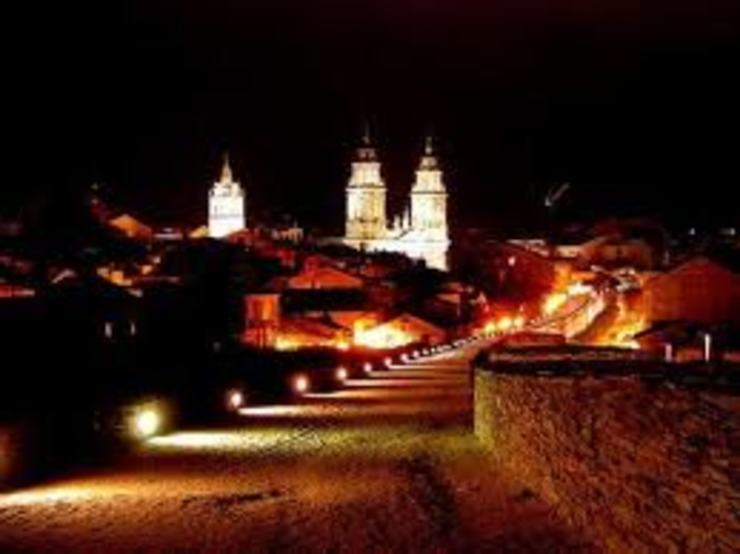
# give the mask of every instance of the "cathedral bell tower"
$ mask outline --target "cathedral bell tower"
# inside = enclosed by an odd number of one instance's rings
[[[363,137],[362,144],[357,150],[351,168],[351,176],[346,191],[346,221],[345,238],[356,243],[357,247],[362,247],[365,240],[376,240],[384,238],[387,232],[386,223],[386,188],[380,172],[380,166],[375,149],[372,145],[367,128]]]
[[[438,241],[448,241],[447,208],[447,194],[438,160],[435,154],[431,137],[427,137],[424,151],[418,168],[416,172],[416,179],[411,190],[411,226],[420,236],[427,240]]]
[[[246,224],[245,217],[245,194],[239,183],[234,181],[227,153],[224,158],[219,180],[214,183],[209,193],[209,218],[208,222],[209,236],[216,238],[222,238],[234,232],[244,229]]]

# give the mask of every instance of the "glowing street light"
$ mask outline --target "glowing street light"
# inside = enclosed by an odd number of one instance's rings
[[[292,388],[295,393],[300,395],[304,394],[308,392],[310,388],[310,379],[305,375],[301,374],[296,376],[295,376],[292,382]]]
[[[160,430],[162,423],[161,415],[154,409],[142,409],[135,414],[133,421],[134,433],[141,438],[147,438],[153,436]]]
[[[239,390],[234,390],[227,391],[227,408],[231,410],[235,411],[243,407],[245,403],[245,396],[243,392]]]

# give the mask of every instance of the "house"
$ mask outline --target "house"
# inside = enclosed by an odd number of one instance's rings
[[[280,328],[275,343],[275,347],[282,350],[286,350],[305,347],[334,347],[341,343],[349,344],[351,339],[351,333],[333,322],[327,317],[299,317],[282,317]]]
[[[647,280],[644,284],[641,308],[647,320],[651,322],[668,321],[688,321],[707,324],[732,323],[740,323],[740,275],[724,264],[704,256],[698,256],[687,261],[667,272]]]
[[[447,334],[445,330],[423,319],[408,313],[404,313],[395,318],[385,322],[371,329],[372,334],[380,337],[385,336],[392,337],[400,334],[406,337],[406,342],[410,343],[415,342],[427,342],[431,344],[438,344],[443,342],[447,339]]]
[[[192,230],[188,233],[188,237],[195,240],[200,239],[204,239],[209,237],[209,233],[207,225],[201,225]]]
[[[308,259],[302,271],[295,275],[287,279],[287,288],[295,290],[304,290],[327,289],[331,290],[342,289],[362,289],[365,283],[363,279],[355,276],[348,272],[330,265],[318,264],[313,263]]]
[[[354,330],[358,326],[364,325],[368,326],[375,325],[379,322],[380,318],[378,313],[374,311],[362,310],[337,310],[328,312],[328,316],[335,324],[344,328],[350,331]]]
[[[552,290],[557,277],[555,262],[551,259],[524,248],[519,247],[509,243],[499,243],[496,248],[494,257],[491,261],[489,270],[496,281],[498,291],[524,299],[534,298]]]
[[[275,346],[281,321],[280,294],[268,292],[265,293],[255,293],[247,294],[244,298],[245,323],[244,342],[261,348]]]
[[[631,237],[614,234],[612,235],[602,235],[580,242],[564,243],[555,245],[552,250],[553,257],[571,261],[576,267],[587,268],[595,265],[613,268],[618,267],[631,267],[639,269],[652,269],[658,265],[660,257],[656,248],[648,241],[639,237]]]
[[[644,239],[624,237],[614,235],[610,236],[601,236],[593,239],[582,245],[580,257],[587,265],[596,265],[608,267],[631,267],[641,269],[650,269],[657,266],[659,259],[656,249]]]
[[[108,224],[122,233],[128,238],[147,241],[152,239],[153,235],[153,231],[151,227],[143,223],[129,214],[124,213],[109,220]]]

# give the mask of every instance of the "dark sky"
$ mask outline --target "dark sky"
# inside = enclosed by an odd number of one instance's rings
[[[224,149],[229,149],[237,175],[248,188],[250,213],[274,214],[289,210],[306,223],[334,230],[341,227],[347,164],[365,117],[371,121],[395,200],[409,187],[424,133],[431,128],[439,138],[456,223],[510,229],[537,220],[546,187],[561,180],[574,183],[569,208],[575,212],[657,212],[702,221],[736,218],[730,199],[740,180],[738,149],[740,87],[736,84],[740,55],[736,1],[710,3],[679,0],[642,7],[638,0],[378,0],[371,2],[340,0],[288,1],[150,0],[49,6],[34,4],[7,18],[15,31],[5,47],[5,88],[10,90],[5,129],[13,144],[4,191],[7,209],[97,181],[104,182],[121,201],[148,219],[195,222],[205,219],[205,196]]]

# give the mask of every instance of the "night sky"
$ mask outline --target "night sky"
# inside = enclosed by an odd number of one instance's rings
[[[423,0],[252,2],[150,1],[45,7],[38,3],[6,18],[14,29],[5,48],[6,134],[12,142],[3,191],[3,212],[13,213],[42,199],[102,181],[120,202],[148,221],[204,223],[207,190],[217,173],[221,153],[228,148],[238,177],[248,189],[250,215],[272,216],[289,211],[306,224],[334,233],[341,229],[347,165],[365,119],[369,120],[381,153],[394,209],[410,185],[424,134],[431,129],[438,138],[452,198],[453,221],[458,225],[479,225],[515,232],[540,221],[544,191],[554,183],[568,181],[574,184],[566,206],[573,214],[652,213],[690,222],[727,222],[738,218],[730,200],[740,181],[740,88],[737,84],[740,36],[737,2],[669,2],[670,13],[634,0],[509,0],[505,1]]]

